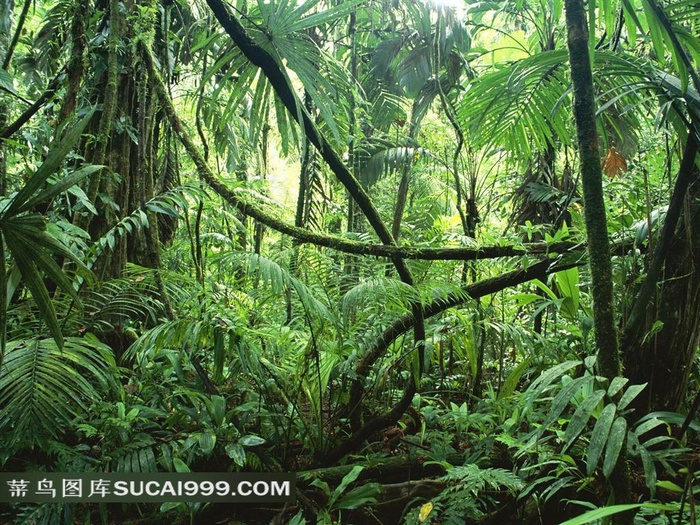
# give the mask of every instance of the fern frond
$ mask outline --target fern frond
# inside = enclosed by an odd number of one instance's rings
[[[467,491],[473,494],[477,494],[486,490],[493,489],[505,489],[512,493],[516,492],[525,486],[524,480],[512,472],[501,468],[487,468],[483,469],[474,464],[469,464],[462,466],[457,466],[449,469],[442,479],[449,483],[457,483],[459,491]]]
[[[199,200],[206,197],[206,192],[199,183],[187,183],[155,196],[146,203],[146,209],[155,213],[163,214],[172,217],[178,218],[181,212],[189,207],[189,199]],[[117,239],[138,230],[149,227],[147,214],[142,209],[138,208],[121,220],[94,243],[88,252],[86,266],[91,269],[104,250],[115,248]]]
[[[134,360],[141,365],[155,359],[160,352],[171,349],[185,352],[193,348],[202,348],[213,344],[213,327],[211,323],[190,319],[179,319],[160,324],[144,333],[131,346],[124,355],[124,360],[128,362]]]
[[[133,441],[125,444],[118,449],[107,453],[112,458],[113,472],[130,472],[134,473],[147,472],[157,472],[158,470],[154,449],[156,444],[154,439],[148,434],[140,433]]]
[[[371,102],[370,110],[371,121],[375,127],[386,132],[392,124],[401,122],[405,123],[408,118],[404,100],[397,95],[390,93],[381,80],[376,82],[376,85],[369,89],[367,95],[367,100]]]
[[[83,299],[84,309],[83,329],[87,331],[102,331],[111,329],[118,325],[122,325],[129,321],[142,322],[155,321],[162,309],[153,298],[158,295],[158,289],[150,282],[127,276],[126,277],[105,282],[98,286],[86,292]]]
[[[525,486],[524,481],[510,471],[498,468],[487,468],[483,469],[472,463],[451,468],[441,479],[450,485],[432,501],[439,512],[444,523],[463,523],[465,518],[478,519],[482,517],[487,513],[489,503],[493,503],[492,496],[486,494],[490,492],[497,491],[504,491],[508,493],[508,497],[516,496]]]

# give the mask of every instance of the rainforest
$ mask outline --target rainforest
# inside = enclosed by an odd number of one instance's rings
[[[698,523],[700,443],[700,3],[692,0],[0,0],[0,524],[193,524],[674,525]],[[114,486],[157,486],[158,476],[203,496],[193,499],[74,501],[51,492],[56,475],[119,479]],[[226,475],[258,488],[282,475],[293,482],[293,495],[285,500],[221,502],[200,487],[229,487]],[[25,498],[24,475],[44,498]]]

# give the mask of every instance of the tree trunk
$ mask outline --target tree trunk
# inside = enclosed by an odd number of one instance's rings
[[[568,46],[574,94],[574,110],[581,166],[591,281],[595,340],[598,348],[597,362],[601,375],[610,379],[620,375],[620,360],[613,302],[612,269],[602,182],[602,172],[595,118],[595,104],[592,71],[588,47],[588,33],[583,0],[565,0]],[[620,457],[610,477],[610,482],[616,504],[628,503],[631,499],[629,475],[624,457]],[[633,517],[630,513],[615,515],[613,522],[617,524],[632,524]]]
[[[102,11],[110,30],[106,45],[90,54],[90,62],[82,69],[83,41],[74,34],[72,66],[77,71],[69,71],[69,97],[62,108],[64,112],[73,111],[74,98],[79,89],[78,81],[85,82],[83,92],[102,108],[89,131],[96,139],[85,142],[84,155],[86,162],[108,166],[90,178],[85,189],[88,197],[98,211],[95,217],[83,208],[76,213],[75,223],[89,232],[93,241],[103,237],[121,220],[139,210],[147,213],[148,223],[126,235],[115,235],[113,249],[103,252],[93,268],[98,278],[107,279],[120,276],[129,261],[141,266],[157,268],[159,264],[159,217],[146,209],[146,204],[157,193],[168,189],[176,182],[164,176],[162,183],[157,183],[159,143],[161,136],[159,122],[163,117],[156,104],[155,96],[147,89],[151,82],[150,73],[141,67],[141,58],[135,47],[125,44],[136,37],[135,30],[146,31],[150,21],[140,15],[141,3],[132,1],[99,0],[94,8]],[[80,0],[76,20],[81,14],[90,15],[84,10],[90,5],[86,0]],[[169,155],[166,147],[162,155]]]
[[[588,33],[585,13],[582,0],[566,0],[566,15],[568,35],[568,45],[574,92],[574,108],[582,175],[585,216],[592,283],[592,290],[595,338],[598,349],[598,364],[601,375],[610,378],[618,376],[620,371],[620,363],[613,305],[611,260],[608,236],[606,214],[603,194],[601,158],[598,147],[598,137],[595,120],[595,101],[590,58],[588,54]]]
[[[693,180],[685,200],[684,215],[667,250],[664,275],[655,297],[646,308],[644,327],[636,333],[636,337],[628,342],[624,356],[625,374],[633,384],[649,383],[647,387],[636,400],[638,411],[680,411],[686,397],[688,380],[697,348],[700,343],[700,275],[697,270],[700,265],[700,174],[696,168],[693,174]]]

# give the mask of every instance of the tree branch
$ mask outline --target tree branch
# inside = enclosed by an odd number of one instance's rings
[[[584,264],[585,259],[579,259],[572,262],[558,262],[558,260],[547,259],[523,269],[515,270],[496,277],[465,286],[443,298],[435,300],[422,308],[426,319],[462,304],[471,299],[476,299],[536,279],[544,279],[550,274]],[[414,326],[414,318],[409,314],[398,319],[384,331],[356,366],[357,377],[352,384],[348,406],[352,414],[360,405],[364,392],[362,382],[367,376],[372,366],[398,337],[407,332]],[[332,451],[325,459],[324,464],[332,465],[361,446],[365,439],[375,432],[393,424],[392,418],[394,409],[371,420],[359,429],[346,441]],[[398,406],[405,402],[406,391]]]
[[[51,80],[46,89],[33,104],[22,113],[15,121],[0,132],[0,139],[5,139],[9,138],[15,133],[39,111],[47,102],[53,98],[60,84],[60,77],[65,73],[65,68],[62,68],[56,76]]]
[[[317,149],[338,180],[343,184],[364,214],[383,244],[394,245],[395,241],[380,217],[369,196],[316,127],[290,85],[285,74],[273,56],[253,41],[239,21],[221,0],[207,0],[208,4],[223,28],[250,62],[259,67],[265,75],[292,118],[301,126],[307,138]],[[402,280],[408,284],[413,284],[413,280],[408,269],[399,256],[391,256],[393,261]]]
[[[359,255],[390,258],[395,257],[419,260],[455,260],[459,261],[491,259],[505,257],[520,257],[527,255],[559,254],[573,251],[586,246],[576,242],[538,243],[527,243],[505,246],[485,246],[476,248],[456,247],[445,247],[441,248],[371,244],[357,241],[335,235],[316,232],[296,226],[280,218],[275,212],[264,209],[265,204],[260,202],[250,202],[250,197],[243,192],[229,189],[213,173],[185,129],[176,112],[150,54],[144,54],[144,62],[154,80],[154,85],[170,123],[194,164],[200,179],[210,187],[223,199],[238,210],[278,232],[289,236],[300,242],[333,249],[341,252]]]
[[[286,223],[257,206],[247,202],[241,192],[232,191],[219,181],[204,160],[180,120],[154,63],[150,53],[143,53],[144,63],[150,71],[154,89],[160,99],[169,122],[195,165],[200,178],[232,206],[281,233],[289,235],[300,241],[356,254],[389,257],[396,256],[420,259],[443,260],[461,260],[515,256],[521,256],[528,253],[551,254],[559,250],[573,254],[580,244],[566,243],[557,243],[553,245],[538,243],[517,247],[488,247],[476,249],[458,248],[425,248],[372,245],[309,231]],[[517,270],[464,287],[460,292],[434,302],[421,309],[425,317],[430,317],[463,303],[468,297],[477,298],[538,278],[543,278],[552,273],[583,264],[580,260],[570,263],[560,264],[552,260],[544,260],[525,269]],[[365,439],[375,431],[393,424],[410,404],[415,390],[415,382],[410,377],[401,399],[394,408],[370,421],[339,447],[335,449],[324,458],[324,464],[332,464],[358,448]],[[358,364],[358,373],[366,377],[371,367],[395,339],[415,326],[417,321],[412,313],[397,320],[384,332]],[[631,247],[628,241],[618,245],[623,252]],[[360,384],[360,390],[355,392],[356,400],[361,400],[363,393]]]

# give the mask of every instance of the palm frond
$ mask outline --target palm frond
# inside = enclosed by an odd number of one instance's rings
[[[492,147],[502,144],[508,149],[527,157],[533,149],[544,150],[557,137],[565,143],[571,138],[568,130],[569,116],[558,109],[569,95],[569,86],[567,76],[567,56],[564,50],[543,52],[477,78],[469,86],[457,107],[458,118],[464,127],[470,129],[479,147]]]
[[[687,118],[700,123],[700,93],[688,85],[684,91],[681,79],[655,66],[651,61],[618,53],[598,52],[596,56],[596,65],[601,74],[595,76],[602,90],[601,100],[614,102],[622,107],[625,112],[636,112],[638,116],[647,113],[650,99],[658,98],[658,104],[662,105],[668,101],[672,101],[670,110],[682,120]],[[603,103],[598,112],[605,111],[607,104]],[[685,125],[677,131],[685,133]],[[687,114],[678,114],[678,110],[687,112]]]
[[[246,275],[256,277],[269,288],[273,295],[279,298],[283,297],[287,290],[294,290],[302,305],[308,317],[323,321],[335,318],[327,306],[319,299],[315,295],[312,290],[278,263],[254,253],[244,252],[231,252],[219,256],[216,260],[219,264],[228,265],[233,272],[242,270]]]
[[[419,292],[413,287],[395,279],[379,277],[374,277],[358,284],[348,291],[342,299],[341,304],[342,317],[345,323],[349,322],[361,313],[365,314],[378,308],[380,312],[395,311],[404,313],[410,310],[411,303],[420,300]]]
[[[395,123],[405,123],[408,117],[404,102],[402,98],[390,92],[388,88],[381,81],[377,81],[374,85],[368,88],[366,99],[372,103],[369,110],[372,124],[377,128],[384,131],[388,130],[391,125]]]
[[[66,427],[72,418],[87,411],[90,405],[115,388],[115,378],[116,364],[109,348],[90,336],[82,338],[65,338],[62,350],[53,339],[38,339],[9,342],[0,377],[0,434],[4,436],[2,440],[7,447],[30,447],[49,438],[57,438],[62,428]]]
[[[367,163],[362,167],[361,176],[361,181],[368,187],[376,183],[381,177],[391,173],[400,173],[406,170],[410,170],[421,157],[425,157],[429,154],[427,150],[423,148],[403,147],[393,147],[376,152],[372,155]]]
[[[145,324],[154,324],[162,311],[162,305],[155,300],[158,295],[158,289],[152,281],[138,276],[128,275],[122,278],[107,281],[87,291],[83,295],[84,314],[83,323],[83,329],[87,331],[98,332],[111,330],[115,327],[126,325],[128,321]]]
[[[180,217],[180,213],[189,207],[189,199],[198,200],[206,197],[206,193],[199,183],[187,183],[155,196],[146,203],[146,209],[152,212],[176,218]],[[99,257],[106,249],[114,250],[118,238],[149,227],[148,217],[145,211],[139,208],[122,219],[102,236],[93,243],[86,257],[88,268],[92,268]]]
[[[115,472],[131,472],[135,473],[144,472],[157,472],[158,470],[154,451],[156,444],[152,436],[144,433],[139,433],[132,442],[126,443],[118,449],[108,453],[112,460],[113,466]]]
[[[472,82],[458,104],[458,116],[461,124],[471,129],[478,146],[491,147],[501,145],[523,157],[528,158],[533,150],[542,151],[553,141],[571,142],[567,107],[570,91],[565,50],[555,50],[541,53],[506,66],[499,70],[483,75]],[[700,117],[700,98],[695,90],[684,85],[682,80],[658,69],[649,62],[635,57],[597,50],[595,78],[599,92],[599,116],[604,119],[608,130],[624,141],[639,128],[638,120],[647,114],[650,98],[670,99],[677,103],[677,107],[686,108],[694,120]]]
[[[141,335],[129,348],[122,358],[126,363],[134,360],[140,365],[155,359],[162,351],[175,350],[181,353],[185,353],[194,348],[201,348],[209,346],[213,343],[213,326],[211,322],[188,318],[184,318],[162,323]]]

